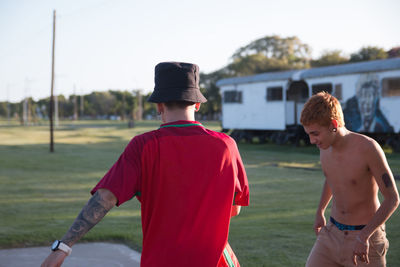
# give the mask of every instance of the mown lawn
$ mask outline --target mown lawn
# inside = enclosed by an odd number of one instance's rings
[[[55,153],[49,153],[49,140],[48,127],[44,126],[23,127],[15,125],[0,127],[0,248],[4,248],[49,245],[55,238],[61,238],[90,196],[89,191],[112,165],[132,136],[158,127],[158,122],[142,122],[132,129],[127,128],[125,123],[115,122],[84,122],[62,123],[55,133]],[[229,241],[243,266],[303,266],[315,239],[312,229],[314,213],[318,203],[323,180],[319,164],[318,150],[313,147],[278,146],[270,144],[238,144],[246,168],[250,184],[251,196],[251,206],[243,208],[240,215],[232,219]],[[118,208],[114,208],[99,225],[86,235],[83,241],[105,241],[122,242],[140,251],[142,236],[141,231],[140,208],[138,201],[132,200]],[[387,258],[389,266],[400,266],[400,216],[398,210],[387,223],[387,230],[390,241],[390,248]],[[387,154],[393,173],[400,174],[400,154]],[[220,130],[218,123],[210,123],[204,122],[205,126],[215,130]]]

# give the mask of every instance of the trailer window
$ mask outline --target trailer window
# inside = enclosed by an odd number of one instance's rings
[[[242,103],[242,92],[240,91],[225,91],[224,94],[224,103]]]
[[[282,101],[283,99],[282,93],[283,89],[282,87],[271,87],[267,88],[267,101]]]
[[[332,94],[332,84],[330,83],[324,83],[322,84],[316,84],[312,85],[312,93],[313,95],[323,91],[327,92],[331,94]]]
[[[335,84],[335,88],[334,95],[338,100],[342,100],[342,84]]]
[[[382,80],[382,96],[385,97],[400,96],[400,77],[396,77],[394,78],[386,78]]]

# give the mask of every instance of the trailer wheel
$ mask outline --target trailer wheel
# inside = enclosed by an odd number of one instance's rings
[[[235,143],[239,143],[241,140],[245,139],[247,142],[247,137],[245,131],[239,130],[233,130],[230,136],[237,142]]]
[[[275,144],[282,145],[287,143],[289,139],[289,137],[286,132],[276,132],[271,135],[271,139]]]

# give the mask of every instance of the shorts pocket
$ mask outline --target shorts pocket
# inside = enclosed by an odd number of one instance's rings
[[[330,231],[328,230],[327,226],[323,226],[322,228],[321,226],[320,233],[319,231],[318,236],[325,235]]]
[[[374,239],[369,241],[370,246],[369,250],[369,256],[372,256],[381,257],[385,255],[389,247],[389,242],[385,236],[381,236],[380,238]]]
[[[317,239],[318,240],[322,241],[323,242],[328,242],[328,241],[330,238],[330,230],[327,226],[323,226],[318,234]]]

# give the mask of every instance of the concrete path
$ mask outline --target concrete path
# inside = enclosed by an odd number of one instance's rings
[[[124,245],[108,243],[78,243],[73,246],[72,254],[66,258],[62,267],[140,267],[140,253],[137,252]],[[0,267],[24,267],[39,266],[50,253],[50,246],[48,247],[38,247],[28,248],[8,249],[0,250]]]

